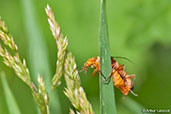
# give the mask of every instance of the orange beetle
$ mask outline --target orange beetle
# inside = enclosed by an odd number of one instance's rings
[[[90,65],[93,69],[93,67],[97,68],[93,71],[92,76],[98,71],[100,72],[105,79],[104,81],[107,81],[112,75],[113,84],[118,88],[120,88],[121,92],[125,95],[127,95],[129,92],[130,91],[133,95],[138,96],[132,91],[133,87],[133,83],[131,79],[129,78],[133,77],[135,82],[135,80],[136,76],[134,75],[128,75],[126,71],[124,69],[124,65],[119,65],[121,64],[112,58],[122,58],[126,59],[130,61],[129,59],[122,57],[111,57],[112,69],[112,70],[108,77],[106,78],[100,70],[100,58],[99,56],[97,57],[92,57],[89,59],[87,61],[84,65],[83,68],[83,70],[87,71],[87,69]]]
[[[135,80],[136,76],[132,74],[133,75],[128,75],[126,71],[123,69],[124,65],[123,66],[119,67],[121,68],[115,69],[113,66],[112,71],[109,75],[105,80],[106,82],[112,75],[112,78],[114,86],[117,86],[115,87],[120,88],[121,92],[125,95],[126,95],[130,92],[129,91],[134,95],[137,96],[137,94],[136,94],[132,91],[133,87],[133,84]],[[130,78],[133,77],[134,79],[132,83],[132,80]]]
[[[93,71],[92,76],[94,76],[94,74],[98,71],[100,71],[100,57],[99,56],[97,57],[92,57],[88,59],[82,68],[84,69],[81,69],[87,71],[87,69],[90,65],[92,69],[93,68],[95,67],[96,69]]]

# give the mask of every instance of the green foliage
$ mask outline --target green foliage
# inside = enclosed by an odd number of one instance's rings
[[[141,113],[141,108],[136,108],[136,112],[131,110],[131,104],[133,107],[137,103],[146,108],[158,109],[159,108],[165,109],[171,106],[169,101],[171,94],[171,84],[170,68],[171,64],[170,60],[171,56],[171,25],[171,19],[170,21],[171,13],[170,0],[142,0],[144,1],[131,0],[123,1],[109,0],[106,2],[107,10],[108,30],[110,53],[113,56],[122,56],[130,58],[135,64],[130,63],[120,59],[116,59],[122,64],[125,64],[125,70],[130,74],[136,74],[137,77],[135,83],[134,90],[139,96],[135,97],[130,94],[128,95],[134,102],[127,102],[127,96],[122,100],[122,94],[116,87],[115,91],[117,114],[134,114]],[[56,45],[47,23],[47,17],[44,11],[47,1],[33,0],[21,0],[16,1],[8,0],[0,0],[1,7],[0,8],[0,14],[3,18],[8,26],[12,35],[15,36],[15,40],[18,45],[21,56],[25,58],[27,62],[27,66],[31,69],[30,75],[34,78],[33,81],[37,83],[37,73],[39,72],[45,81],[46,85],[48,82],[51,88],[51,76],[55,73],[56,51]],[[89,57],[95,56],[99,55],[98,44],[99,10],[99,0],[88,0],[84,1],[80,0],[49,0],[48,2],[55,12],[57,21],[61,25],[61,30],[64,36],[67,34],[69,41],[68,49],[72,52],[75,57],[78,68],[79,69]],[[27,86],[18,78],[14,78],[14,72],[7,67],[0,61],[0,70],[5,72],[9,85],[13,85],[10,88],[13,92],[17,101],[18,105],[25,114],[29,114],[36,113],[36,110],[33,99]],[[91,69],[86,73],[79,73],[82,85],[92,106],[95,113],[99,114],[99,95],[98,76],[91,77]],[[58,104],[53,105],[53,109],[57,110],[58,108],[62,110],[61,113],[66,114],[74,111],[70,111],[71,104],[63,93],[64,82],[58,89],[54,89],[53,93],[58,93],[60,104],[55,97],[49,99]],[[7,114],[8,110],[5,104],[5,98],[1,80],[0,83],[0,114]],[[41,34],[40,39],[44,39],[44,44],[41,48],[41,44],[38,39],[37,41],[38,35],[35,34]],[[30,26],[35,23],[37,27],[33,26],[26,29],[25,25]],[[35,70],[35,65],[44,70]],[[32,7],[28,9],[30,1],[32,2]],[[36,57],[42,59],[31,59]],[[37,51],[41,53],[46,53],[44,54],[38,54]],[[48,61],[47,64],[45,61],[46,57]],[[33,23],[33,18],[37,20]],[[49,70],[50,74],[45,74]],[[34,28],[39,29],[37,32]],[[33,38],[32,42],[28,41]],[[33,48],[37,46],[39,49]],[[58,106],[62,104],[62,108]],[[33,52],[35,53],[33,58]]]
[[[50,28],[54,37],[55,38],[58,49],[58,51],[57,55],[58,59],[56,65],[56,72],[52,80],[52,89],[53,89],[58,85],[59,85],[61,81],[60,80],[62,76],[63,72],[63,66],[65,66],[64,69],[65,79],[67,87],[64,92],[65,94],[69,99],[74,107],[76,108],[77,112],[77,113],[84,114],[93,114],[93,111],[91,105],[87,99],[84,90],[80,85],[80,80],[77,69],[76,65],[75,60],[72,55],[70,51],[66,54],[67,51],[66,51],[68,44],[68,38],[63,36],[60,30],[60,28],[57,22],[56,22],[54,14],[49,5],[46,6],[45,10],[48,17],[48,21],[50,26]],[[74,113],[74,111],[70,109],[70,113]]]
[[[134,112],[135,113],[139,113],[140,109],[141,110],[146,108],[144,107],[129,97],[126,97],[128,98],[124,100],[120,100],[121,102],[122,103],[128,108]]]
[[[107,25],[105,11],[105,0],[101,0],[100,23],[99,38],[100,56],[100,68],[102,73],[107,77],[110,73],[112,69],[111,68],[111,62],[109,50],[108,40],[108,36]],[[115,98],[114,93],[113,82],[111,81],[107,84],[103,83],[104,78],[103,77],[100,73],[99,84],[100,82],[100,104],[101,114],[116,114]]]
[[[44,37],[38,24],[35,13],[35,7],[33,3],[33,1],[28,0],[30,1],[21,0],[23,9],[24,20],[25,22],[25,27],[27,32],[27,36],[29,47],[29,56],[28,58],[30,62],[30,68],[31,66],[32,75],[35,82],[37,79],[37,73],[40,73],[43,77],[47,86],[47,90],[51,99],[50,100],[50,104],[51,108],[50,109],[52,113],[53,114],[57,112],[61,112],[60,103],[58,96],[58,94],[56,90],[53,91],[55,92],[50,91],[51,85],[51,71],[49,63],[49,58],[47,50],[47,48]],[[44,11],[44,7],[42,10]]]
[[[3,59],[5,64],[9,67],[12,67],[15,72],[20,79],[29,86],[32,91],[32,93],[34,100],[37,104],[40,110],[41,114],[50,114],[49,107],[49,98],[43,78],[38,75],[38,90],[35,85],[31,80],[30,74],[28,69],[26,65],[26,61],[24,59],[22,64],[19,54],[17,46],[14,41],[12,36],[10,35],[6,26],[5,25],[4,21],[0,18],[0,39],[4,44],[4,45],[8,46],[15,55],[14,57],[7,49],[2,47],[0,43],[0,55]],[[71,54],[72,53],[68,53],[66,58],[65,65],[65,77],[67,85],[67,88],[65,89],[65,93],[68,98],[69,98],[73,105],[77,110],[77,113],[84,114],[93,114],[92,108],[90,103],[89,102],[86,97],[86,95],[83,89],[80,85],[80,80],[78,76],[78,71],[76,70],[76,66],[75,61]],[[58,24],[55,19],[54,14],[48,4],[45,9],[47,14],[49,18],[48,19],[51,31],[54,36],[55,37],[58,48],[58,53],[57,55],[58,59],[56,67],[56,73],[52,81],[52,86],[53,88],[60,82],[59,78],[60,79],[62,75],[65,57],[66,49],[68,44],[68,40],[67,37],[63,38],[63,36],[60,31],[60,28]],[[72,114],[75,111],[71,111]],[[50,90],[50,88],[47,89]],[[75,80],[74,82],[72,81]]]
[[[32,91],[33,97],[35,101],[39,107],[41,112],[41,114],[49,114],[49,106],[48,102],[49,102],[48,98],[48,94],[46,92],[45,85],[43,80],[39,75],[38,78],[38,87],[39,85],[38,92],[35,85],[31,80],[30,74],[28,68],[27,68],[25,59],[24,58],[22,63],[19,55],[17,46],[14,41],[12,36],[10,35],[6,26],[3,20],[1,18],[0,21],[0,39],[4,44],[5,45],[3,48],[0,43],[0,55],[3,59],[4,64],[8,65],[7,66],[12,68],[15,72],[18,77],[25,83],[29,86]],[[13,57],[12,52],[11,54],[7,48],[6,50],[5,46],[6,46],[10,48],[11,50],[15,55]]]
[[[16,101],[16,100],[13,95],[10,89],[6,79],[6,75],[2,72],[0,76],[2,80],[2,83],[5,96],[8,109],[9,113],[10,114],[21,114],[21,112]]]

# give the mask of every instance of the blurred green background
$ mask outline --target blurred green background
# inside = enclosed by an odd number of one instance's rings
[[[124,60],[117,59],[120,63],[125,64],[126,71],[130,74],[136,74],[137,78],[135,83],[134,92],[138,94],[138,98],[130,94],[123,99],[122,98],[122,94],[119,89],[115,88],[117,110],[118,114],[134,114],[141,113],[140,109],[135,111],[134,107],[136,103],[148,109],[171,109],[171,72],[170,74],[171,65],[171,0],[143,0],[139,1],[135,0],[107,0],[107,15],[109,36],[110,54],[113,56],[122,56],[127,57],[134,61],[135,65]],[[43,69],[44,73],[49,71],[50,75],[43,73],[48,84],[48,77],[52,77],[55,72],[56,62],[56,52],[57,54],[56,44],[49,27],[44,9],[47,3],[51,6],[55,14],[56,19],[60,25],[62,33],[68,36],[69,42],[69,49],[75,57],[79,69],[87,59],[93,56],[98,56],[99,52],[98,45],[99,16],[100,0],[20,0],[0,0],[0,15],[5,22],[8,28],[19,48],[20,56],[26,60],[34,81],[35,81],[37,74]],[[15,74],[13,70],[5,66],[0,57],[0,70],[5,72],[9,86],[15,98],[22,114],[36,114],[37,112],[36,106],[33,100],[30,90]],[[82,85],[86,92],[88,98],[91,103],[96,114],[99,114],[99,92],[98,75],[91,77],[91,72],[94,70],[90,69],[87,73],[80,73],[81,81]],[[63,92],[65,85],[64,79],[62,77],[62,85],[57,88],[59,96],[59,100],[54,102],[60,105],[63,114],[67,114],[72,106],[70,102],[64,94]],[[1,80],[0,78],[0,114],[9,114],[5,97],[8,98],[4,93]],[[33,66],[42,67],[42,69],[37,69]],[[39,53],[44,53],[44,55],[39,55]],[[35,58],[34,65],[32,59]]]

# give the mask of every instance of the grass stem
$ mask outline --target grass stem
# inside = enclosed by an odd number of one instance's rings
[[[108,35],[107,29],[107,25],[105,11],[105,0],[101,0],[100,5],[101,5],[100,12],[100,24],[99,35],[99,39],[100,57],[100,64],[101,62],[100,68],[103,74],[107,77],[111,71],[111,62],[109,50]],[[112,81],[111,80],[109,84],[104,84],[103,81],[104,80],[100,73],[99,83],[100,85],[100,106],[101,114],[116,114],[115,97],[114,93],[114,89]]]

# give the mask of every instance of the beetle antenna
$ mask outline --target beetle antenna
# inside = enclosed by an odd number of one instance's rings
[[[110,56],[113,58],[119,58],[124,59],[134,64],[134,62],[128,58],[127,57],[117,56]]]

